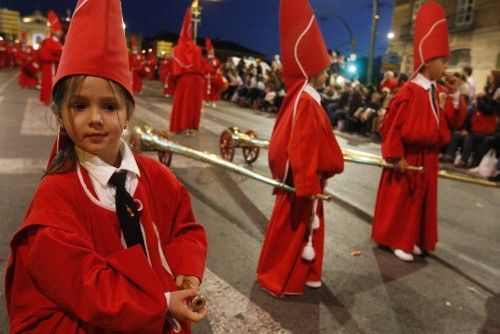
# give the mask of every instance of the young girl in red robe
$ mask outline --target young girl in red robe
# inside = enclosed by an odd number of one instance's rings
[[[56,147],[57,153],[50,162],[46,174],[35,193],[23,223],[12,239],[5,285],[11,333],[191,333],[190,321],[198,322],[206,316],[206,309],[196,312],[188,306],[189,299],[197,295],[204,269],[206,256],[206,239],[203,227],[195,221],[187,191],[165,166],[144,156],[134,154],[120,137],[133,112],[132,81],[129,69],[119,0],[80,0],[75,10],[53,90],[54,102],[53,111],[62,128]],[[193,288],[180,290],[186,283]],[[87,46],[91,40],[93,48]]]
[[[434,251],[437,240],[437,181],[439,148],[447,144],[450,139],[450,129],[458,126],[463,122],[466,112],[465,102],[461,100],[455,83],[445,79],[448,89],[436,85],[436,81],[444,77],[449,55],[448,32],[445,14],[440,5],[434,2],[427,2],[420,8],[415,21],[414,44],[414,76],[402,87],[391,101],[381,127],[382,141],[382,155],[388,161],[395,163],[396,170],[386,169],[382,172],[376,203],[373,224],[372,237],[377,243],[392,248],[397,257],[405,261],[414,261],[414,255],[420,255],[425,251]],[[405,171],[408,165],[424,166],[425,173]]]

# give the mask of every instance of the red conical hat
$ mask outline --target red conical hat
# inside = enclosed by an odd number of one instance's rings
[[[444,10],[437,2],[430,1],[423,4],[417,13],[414,26],[414,59],[413,63],[414,73],[418,73],[418,72],[425,62],[437,57],[446,56],[444,57],[449,57],[448,27]]]
[[[214,49],[211,41],[209,37],[205,37],[205,44],[207,53],[215,52],[214,51]]]
[[[120,0],[79,0],[73,15],[57,72],[53,87],[63,78],[73,75],[89,75],[111,80],[123,86],[132,98],[132,80],[129,63],[125,35],[122,25],[123,21]],[[58,137],[49,159],[50,163],[64,143]]]
[[[189,6],[186,10],[185,16],[179,36],[178,43],[187,42],[192,42],[193,40],[193,32],[191,16],[191,10]]]
[[[311,76],[317,73],[328,66],[332,61],[327,49],[321,32],[310,5],[307,0],[282,0],[280,4],[280,34],[281,54],[285,83],[288,89],[299,80],[306,80]]]
[[[60,31],[62,31],[62,26],[59,19],[57,15],[53,10],[49,10],[47,14],[50,26],[50,32],[53,33]]]
[[[124,31],[122,26],[123,20],[120,0],[79,0],[73,15],[57,72],[54,87],[59,80],[67,76],[81,74],[94,76],[112,80],[124,87],[132,97],[132,83]]]

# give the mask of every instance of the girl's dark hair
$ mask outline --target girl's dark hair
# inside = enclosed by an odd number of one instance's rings
[[[50,174],[60,174],[75,170],[78,159],[74,147],[74,143],[68,135],[65,129],[61,126],[59,133],[59,142],[63,144],[52,161],[44,172],[44,176]],[[73,75],[61,79],[54,87],[52,96],[53,102],[52,109],[55,115],[58,119],[62,119],[64,109],[69,108],[69,102],[73,94],[79,91],[87,75]],[[134,99],[125,88],[111,80],[108,80],[115,95],[123,98],[127,112],[127,120],[131,117],[135,107]]]

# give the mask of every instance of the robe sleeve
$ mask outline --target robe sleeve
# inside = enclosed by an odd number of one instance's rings
[[[322,191],[319,176],[317,172],[319,155],[320,144],[318,140],[318,134],[320,130],[319,125],[312,112],[315,107],[309,99],[301,99],[298,105],[290,139],[287,149],[295,187],[297,196],[310,196],[318,194]]]
[[[448,125],[451,130],[458,129],[463,125],[467,115],[467,106],[463,97],[459,95],[459,102],[457,107],[454,106],[453,100],[452,96],[448,95],[446,99],[445,108],[445,113]]]
[[[91,243],[79,234],[50,227],[43,227],[27,239],[26,254],[19,254],[39,290],[46,296],[63,309],[74,314],[83,322],[114,331],[125,332],[162,333],[167,313],[166,299],[159,282],[148,263],[143,251],[137,246],[103,257],[94,252]]]
[[[162,239],[165,257],[175,276],[182,275],[196,276],[201,280],[203,276],[206,261],[207,243],[204,229],[202,225],[196,222],[195,218],[192,211],[191,201],[187,191],[180,182],[176,181],[177,185],[176,210],[173,226],[171,228],[170,238],[166,240]]]
[[[408,107],[408,100],[406,94],[406,90],[401,89],[391,102],[389,105],[388,110],[383,119],[381,128],[382,140],[381,151],[382,149],[382,155],[384,159],[391,160],[404,157],[404,148],[401,136],[401,130],[405,120],[406,110]]]

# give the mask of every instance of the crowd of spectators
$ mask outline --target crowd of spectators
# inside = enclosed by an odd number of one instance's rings
[[[323,106],[335,131],[354,133],[368,137],[375,141],[380,141],[380,128],[390,100],[409,78],[404,74],[395,75],[392,71],[386,71],[380,85],[364,85],[357,80],[349,81],[342,74],[340,62],[334,62],[329,70],[330,74],[324,89],[320,91]],[[452,74],[459,83],[459,90],[468,105],[468,115],[462,127],[453,131],[451,143],[442,152],[441,162],[453,164],[460,168],[470,168],[477,167],[487,152],[493,148],[500,157],[500,124],[499,120],[500,90],[500,72],[492,71],[484,91],[478,92],[473,77],[472,68],[466,67],[461,71]],[[238,106],[275,114],[279,109],[285,93],[281,63],[277,55],[270,65],[257,61],[239,59],[235,62],[231,57],[223,64],[223,72],[230,86],[222,95],[223,99],[236,103]]]

